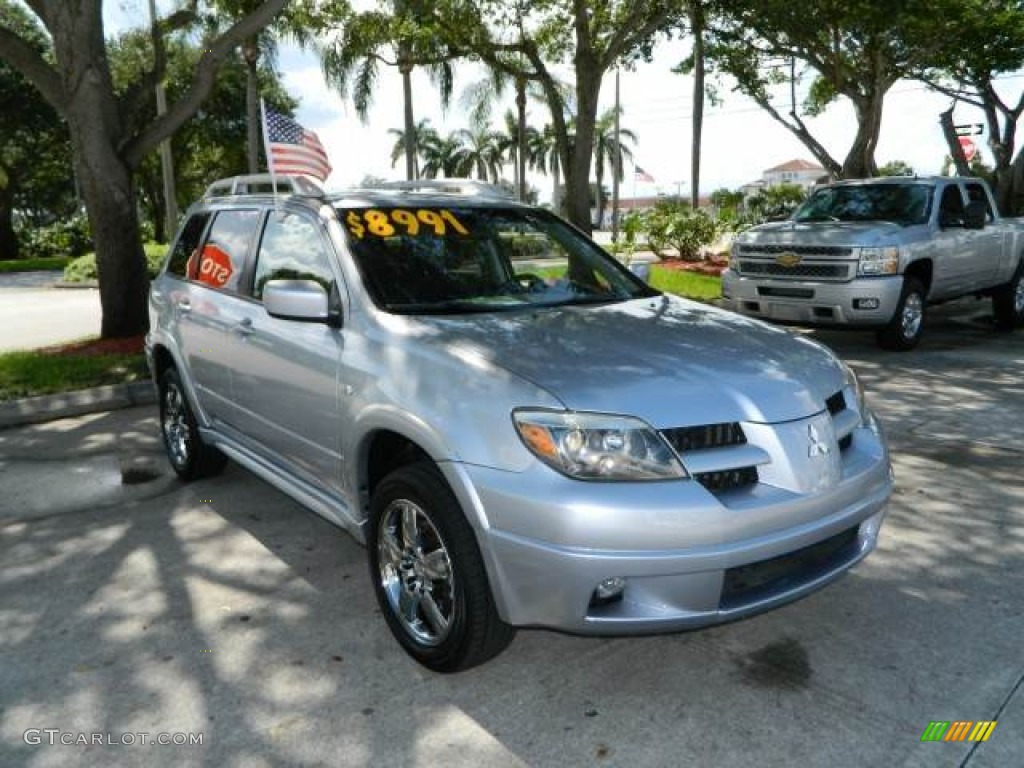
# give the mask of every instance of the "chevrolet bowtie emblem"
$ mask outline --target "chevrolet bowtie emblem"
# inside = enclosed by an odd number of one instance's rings
[[[809,444],[808,454],[811,459],[819,456],[827,456],[830,452],[830,446],[820,438],[821,436],[816,426],[812,424],[808,426],[808,434]]]
[[[783,252],[777,256],[775,260],[778,265],[788,268],[794,267],[800,263],[802,259],[801,256],[793,252]]]

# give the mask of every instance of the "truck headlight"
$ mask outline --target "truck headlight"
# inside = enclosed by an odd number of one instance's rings
[[[730,250],[729,263],[728,262],[729,269],[738,274],[739,272],[739,245],[734,243]]]
[[[660,434],[641,420],[629,417],[592,413],[533,410],[516,410],[513,414],[513,421],[520,438],[529,450],[548,466],[572,478],[585,480],[636,481],[679,479],[689,477],[674,453]]]
[[[865,247],[860,249],[858,268],[858,274],[862,276],[893,275],[898,273],[899,262],[899,248],[894,246],[887,247]]]

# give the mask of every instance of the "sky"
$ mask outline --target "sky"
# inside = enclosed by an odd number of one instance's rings
[[[286,90],[300,101],[295,118],[306,128],[316,132],[327,151],[334,170],[325,185],[330,189],[356,184],[367,175],[399,180],[404,172],[403,160],[392,168],[390,157],[395,138],[388,130],[403,127],[401,80],[396,70],[383,66],[367,123],[361,122],[351,105],[326,86],[315,54],[287,45],[279,50],[278,65]],[[627,163],[622,197],[690,192],[690,155],[692,100],[692,79],[669,71],[689,52],[685,40],[659,44],[651,62],[621,73],[622,126],[631,129],[639,139],[632,147],[634,162],[655,178],[654,184],[633,182],[632,167]],[[731,90],[725,81],[718,86],[720,104],[706,104],[702,145],[701,190],[703,195],[722,187],[733,189],[760,178],[763,170],[796,158],[815,159],[797,139],[749,99]],[[908,163],[920,174],[938,173],[948,152],[939,125],[939,114],[950,106],[950,98],[929,91],[920,83],[901,81],[894,86],[887,98],[876,160],[880,165],[897,159]],[[457,98],[464,87],[483,77],[483,69],[471,64],[457,64],[454,103],[443,114],[435,88],[424,74],[414,71],[414,111],[417,120],[427,118],[443,134],[468,125]],[[804,119],[812,134],[841,162],[855,134],[856,121],[849,101],[837,100],[820,117]],[[108,32],[144,23],[147,19],[145,0],[104,0],[104,10]],[[961,102],[954,110],[955,123],[982,123],[982,112]],[[538,128],[551,120],[544,104],[528,104],[528,122]],[[551,198],[552,179],[532,172],[528,181],[539,189],[542,202]],[[614,78],[610,72],[602,88],[600,110],[610,108],[614,102]],[[1024,72],[1001,80],[999,88],[1019,94],[1024,84]],[[788,113],[789,85],[779,88],[778,101]],[[494,109],[495,124],[512,104],[511,97]],[[983,160],[992,161],[982,135],[978,145]],[[172,2],[157,0],[161,14],[171,9]],[[809,87],[810,79],[798,85],[797,97]]]

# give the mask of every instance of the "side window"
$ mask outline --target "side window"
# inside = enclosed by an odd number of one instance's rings
[[[330,295],[335,281],[330,266],[328,252],[316,222],[305,216],[292,212],[274,211],[268,216],[257,258],[253,292],[254,298],[260,299],[267,281],[275,279],[306,279],[320,283]]]
[[[259,210],[230,210],[218,213],[212,224],[208,238],[197,258],[189,266],[189,277],[215,289],[237,293],[240,278],[252,237],[257,227]]]
[[[963,223],[964,207],[962,198],[958,186],[952,184],[945,187],[940,201],[939,221],[940,225],[946,227],[962,227]]]
[[[986,210],[986,219],[988,223],[994,222],[994,216],[989,199],[981,185],[976,183],[967,183],[965,186],[970,202],[980,202],[984,203]]]
[[[199,213],[191,216],[184,226],[168,262],[167,272],[180,277],[186,277],[190,266],[194,269],[196,259],[192,257],[197,255],[200,242],[203,232],[210,217],[210,213]]]

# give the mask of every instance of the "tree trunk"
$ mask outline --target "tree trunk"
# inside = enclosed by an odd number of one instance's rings
[[[260,169],[259,160],[260,154],[259,150],[261,135],[261,116],[259,98],[258,63],[260,54],[257,38],[250,38],[243,44],[242,48],[246,71],[246,103],[247,125],[247,156],[249,173],[254,174],[258,173]]]
[[[877,175],[877,166],[875,160],[875,153],[880,133],[885,89],[877,89],[867,98],[853,100],[858,123],[857,132],[853,143],[844,161],[842,169],[842,177],[848,179],[873,177]]]
[[[560,172],[561,164],[556,158],[552,166],[553,189],[552,198],[552,208],[557,215],[563,215],[561,196],[561,174]]]
[[[19,243],[13,225],[13,184],[9,178],[6,183],[0,186],[0,259],[16,259],[19,255]]]
[[[575,141],[571,149],[568,166],[564,169],[567,195],[566,211],[569,221],[589,235],[592,231],[589,180],[593,150],[600,83],[600,75],[596,66],[586,67],[577,55],[577,112]]]
[[[597,217],[594,227],[598,229],[602,228],[604,217],[604,213],[606,206],[606,200],[603,188],[603,168],[602,157],[599,155],[595,157],[595,198]]]
[[[952,106],[948,109],[940,114],[940,124],[958,175],[963,176],[971,176],[970,168],[962,147],[959,142],[955,129],[952,116]]]
[[[691,166],[691,205],[695,211],[699,206],[700,171],[705,82],[704,25],[702,0],[692,0],[688,5],[693,43],[694,68],[693,72],[692,121]]]
[[[417,144],[416,129],[413,110],[413,98],[411,80],[411,67],[407,65],[401,65],[400,70],[402,78],[403,92],[404,122],[404,138],[406,162],[406,178],[411,181],[417,178],[416,148]]]

